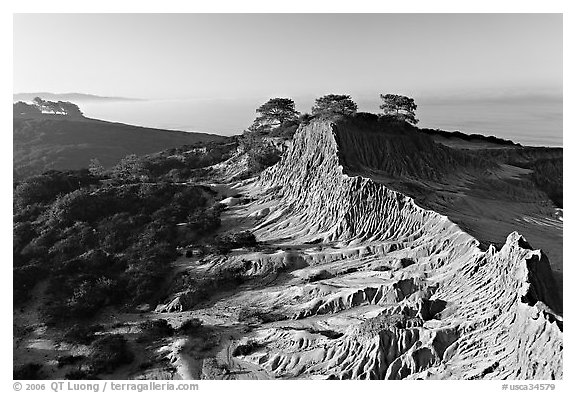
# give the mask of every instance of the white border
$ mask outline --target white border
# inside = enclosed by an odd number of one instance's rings
[[[42,1],[38,0],[16,0],[3,4],[0,22],[2,49],[2,85],[5,90],[2,96],[1,162],[2,174],[1,246],[3,255],[2,262],[2,298],[7,309],[12,309],[11,250],[12,162],[11,115],[12,91],[8,91],[8,86],[12,86],[13,49],[12,45],[13,13],[95,13],[119,12],[123,13],[152,12],[160,13],[185,12],[311,12],[319,13],[332,12],[346,13],[373,12],[399,13],[403,12],[434,13],[476,13],[480,12],[501,13],[564,13],[564,70],[569,71],[564,73],[564,131],[563,141],[565,150],[565,201],[568,201],[564,213],[565,235],[569,248],[574,238],[574,210],[570,202],[574,199],[574,176],[576,172],[574,144],[574,76],[570,71],[576,70],[574,59],[574,43],[576,19],[570,1],[540,0],[517,1],[489,0],[472,2],[449,0],[424,0],[376,2],[364,0],[344,1],[325,1],[297,0],[278,2],[267,0],[234,0],[203,2],[196,1],[104,0],[90,2],[75,0]],[[311,389],[326,387],[327,382],[331,391],[342,392],[357,388],[362,384],[362,389],[432,390],[445,392],[480,391],[501,391],[502,382],[496,381],[440,381],[412,382],[408,381],[364,382],[343,382],[261,381],[257,382],[237,381],[231,383],[212,381],[200,381],[200,391],[217,391],[225,389],[252,392],[257,391]],[[557,381],[556,391],[576,391],[572,388],[574,359],[574,332],[571,321],[575,314],[571,300],[575,293],[569,282],[575,271],[571,258],[572,254],[564,248],[565,308],[566,327],[564,361],[564,381]],[[3,391],[12,391],[12,339],[11,324],[6,322],[1,325],[3,347],[0,385]]]

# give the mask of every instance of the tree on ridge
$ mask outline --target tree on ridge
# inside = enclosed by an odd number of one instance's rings
[[[259,129],[263,127],[270,127],[279,126],[288,121],[292,121],[297,120],[299,113],[295,108],[294,100],[287,98],[272,98],[255,110],[259,115],[255,120],[253,126],[250,128]]]
[[[330,94],[316,99],[315,104],[312,108],[312,114],[315,115],[351,115],[356,113],[357,109],[357,104],[352,101],[350,95],[342,95]]]
[[[415,118],[415,113],[417,106],[414,101],[414,99],[406,96],[393,94],[388,94],[384,95],[380,94],[380,98],[383,100],[383,104],[379,106],[381,110],[382,108],[385,116],[395,117],[396,119],[405,121],[413,125],[417,124],[419,120]]]

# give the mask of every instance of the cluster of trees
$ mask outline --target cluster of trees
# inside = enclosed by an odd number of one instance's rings
[[[349,116],[355,114],[358,108],[356,103],[352,100],[350,95],[329,94],[316,99],[310,114],[302,114],[295,109],[295,104],[293,100],[289,98],[272,98],[255,110],[258,115],[253,124],[249,129],[251,131],[262,131],[269,132],[271,129],[285,127],[289,125],[307,122],[314,118],[331,118],[337,116]],[[417,108],[413,98],[401,95],[391,94],[382,95],[381,93],[380,97],[383,103],[379,106],[383,111],[382,115],[391,119],[417,125],[418,120],[415,116],[415,112]]]
[[[39,112],[45,114],[53,114],[69,116],[76,117],[82,117],[83,115],[78,106],[70,102],[58,101],[57,102],[44,100],[39,97],[35,97],[32,104],[28,110],[34,113]],[[24,108],[21,104],[19,107]]]
[[[248,170],[243,177],[249,177],[278,162],[282,153],[281,148],[267,140],[271,137],[279,139],[290,140],[296,131],[300,124],[308,124],[313,118],[326,119],[351,116],[357,114],[358,106],[349,95],[329,94],[316,99],[310,113],[303,114],[296,110],[294,100],[280,97],[272,98],[256,109],[257,116],[253,123],[243,135],[240,141],[241,148],[248,154]],[[407,124],[415,124],[419,121],[415,117],[416,104],[412,98],[398,95],[387,94],[380,96],[384,103],[379,107],[384,110],[381,116],[398,123]]]
[[[58,101],[57,102],[44,100],[39,97],[35,97],[31,104],[20,101],[13,105],[13,113],[14,117],[30,116],[31,117],[40,117],[44,115],[59,115],[78,118],[83,117],[83,114],[77,105],[70,102]]]

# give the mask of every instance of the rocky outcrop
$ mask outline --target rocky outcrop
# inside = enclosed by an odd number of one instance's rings
[[[353,134],[327,122],[313,122],[297,131],[292,145],[279,163],[262,174],[252,191],[260,196],[257,202],[244,208],[247,215],[266,209],[267,215],[259,215],[255,231],[259,239],[273,243],[323,244],[302,252],[305,269],[324,269],[330,273],[297,287],[289,286],[277,293],[263,292],[251,297],[254,304],[273,306],[290,314],[294,322],[261,329],[254,334],[259,349],[243,358],[260,366],[273,375],[286,378],[387,379],[421,378],[494,379],[562,379],[562,317],[557,314],[559,302],[547,257],[540,251],[533,250],[519,233],[511,233],[499,251],[491,245],[486,251],[480,250],[478,241],[444,216],[418,206],[412,199],[366,177],[349,176],[352,155],[345,151],[352,144],[360,146],[369,156],[361,159],[365,162],[378,161],[380,169],[387,171],[395,165],[384,162],[387,158],[381,146],[368,149],[370,136]],[[317,329],[302,330],[302,324],[330,326],[342,333],[328,337]],[[428,171],[433,178],[442,170],[423,162],[412,171]],[[455,158],[455,165],[468,165]],[[359,165],[354,164],[353,172],[357,173]]]

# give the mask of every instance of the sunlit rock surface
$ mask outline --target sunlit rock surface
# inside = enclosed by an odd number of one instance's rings
[[[562,379],[562,318],[556,313],[558,302],[548,260],[542,252],[532,249],[520,234],[511,232],[500,251],[492,246],[482,252],[477,240],[442,215],[419,207],[411,199],[365,177],[347,175],[342,165],[342,148],[335,127],[329,123],[313,123],[298,132],[292,145],[279,164],[264,172],[256,182],[245,187],[257,201],[241,207],[233,214],[252,218],[257,239],[272,244],[292,247],[292,259],[301,262],[289,268],[291,278],[278,285],[255,286],[219,302],[233,307],[248,306],[283,314],[287,319],[260,326],[242,342],[250,340],[254,350],[240,358],[261,368],[271,377],[289,378],[372,379],[483,379]],[[287,255],[254,255],[254,275],[259,265],[286,264]]]

